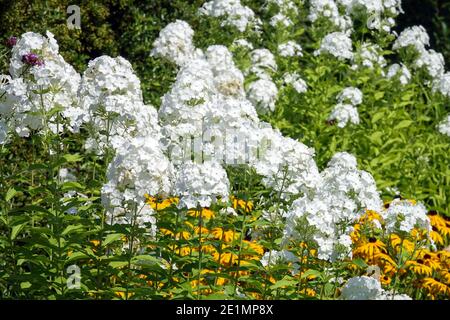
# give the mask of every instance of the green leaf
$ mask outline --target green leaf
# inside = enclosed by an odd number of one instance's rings
[[[377,101],[383,98],[384,96],[384,92],[376,92],[374,95],[375,101]]]
[[[109,267],[110,266],[113,268],[121,268],[127,265],[129,263],[126,261],[113,261],[109,263]]]
[[[28,282],[22,282],[20,285],[21,289],[25,289],[30,288],[32,284],[31,283],[27,281]]]
[[[17,191],[13,188],[9,188],[9,189],[6,194],[5,198],[6,202],[9,202],[17,193]]]
[[[77,162],[81,161],[83,158],[80,154],[76,153],[77,154],[66,154],[63,156],[66,161],[70,163]]]
[[[61,112],[65,109],[61,106],[57,106],[53,108],[48,112],[47,116],[49,117],[49,118],[60,112]]]
[[[279,288],[285,287],[294,286],[299,282],[295,280],[292,280],[284,278],[284,279],[278,281],[273,285],[270,288],[271,290],[275,290]]]
[[[73,252],[68,257],[65,262],[66,264],[79,260],[83,259],[87,259],[90,257],[86,254],[81,252]]]
[[[76,231],[81,231],[83,229],[83,225],[79,224],[77,225],[70,225],[65,228],[61,234],[63,236]]]
[[[382,133],[384,132],[377,131],[370,135],[369,138],[371,142],[378,145],[382,145],[382,139],[381,139],[384,134]]]
[[[75,190],[82,190],[83,188],[83,187],[80,183],[73,181],[69,181],[64,183],[63,182],[62,188],[61,186],[62,191]]]
[[[364,269],[368,267],[367,263],[362,259],[360,258],[356,258],[358,259],[354,259],[353,258],[352,263],[358,266],[359,267]]]
[[[385,114],[382,112],[379,112],[375,113],[372,117],[372,123],[375,123],[384,117],[385,117]]]
[[[132,262],[132,263],[143,266],[150,265],[160,265],[161,261],[157,258],[153,256],[149,255],[140,255],[133,257]]]
[[[122,238],[123,236],[123,234],[119,233],[113,233],[115,234],[110,234],[106,236],[105,240],[103,241],[102,246],[105,246],[109,244]]]
[[[393,130],[397,130],[408,127],[414,122],[411,120],[403,120],[393,128],[395,129]]]
[[[222,293],[214,293],[205,297],[205,300],[226,300],[230,298],[230,296],[226,294]]]
[[[317,270],[310,269],[308,270],[304,273],[301,276],[302,279],[306,278],[310,276],[314,276],[320,278],[321,278],[322,274]]]
[[[11,240],[14,240],[17,236],[22,230],[25,226],[26,226],[27,222],[20,224],[12,227],[11,236]]]

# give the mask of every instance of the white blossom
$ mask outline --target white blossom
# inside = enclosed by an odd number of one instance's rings
[[[438,128],[439,132],[446,135],[450,137],[450,113],[445,119],[440,122]]]
[[[314,52],[315,55],[324,54],[329,54],[341,60],[348,59],[352,59],[353,57],[352,41],[350,37],[346,33],[340,32],[334,32],[327,35],[322,39],[321,44],[319,49]]]
[[[203,5],[200,9],[200,13],[208,16],[215,17],[222,17],[225,19],[222,24],[224,26],[228,25],[236,27],[240,32],[244,32],[250,24],[258,25],[259,23],[256,17],[254,12],[248,6],[243,6],[239,0],[213,0],[203,4]]]
[[[154,224],[153,210],[145,203],[145,195],[148,194],[152,196],[167,196],[173,193],[173,168],[171,163],[163,153],[161,146],[157,140],[150,136],[139,136],[128,141],[117,148],[115,157],[109,165],[107,172],[107,181],[102,188],[102,203],[105,207],[107,211],[107,222],[111,224],[117,223],[120,224],[124,223],[129,224],[135,222],[139,224],[149,222]]]
[[[405,65],[401,64],[393,64],[388,68],[387,78],[390,79],[397,77],[401,84],[404,85],[408,84],[411,80],[411,74],[409,70]]]
[[[308,87],[307,86],[306,82],[296,73],[286,73],[284,76],[284,83],[290,85],[294,88],[296,92],[301,94],[306,92]]]
[[[278,90],[276,86],[272,81],[263,79],[259,79],[259,80],[252,82],[249,86],[247,93],[248,98],[256,107],[260,112],[264,113],[273,112],[275,109],[275,104],[278,94]]]
[[[349,103],[354,106],[361,104],[363,99],[363,95],[361,91],[357,88],[353,87],[346,87],[341,91],[337,97],[337,101],[340,103]]]
[[[385,223],[385,230],[389,233],[401,232],[408,233],[415,228],[419,228],[427,231],[431,231],[430,221],[427,215],[427,211],[425,207],[422,203],[415,203],[409,200],[394,199],[389,205],[388,209],[381,212],[383,218]]]
[[[279,45],[278,47],[278,51],[281,57],[292,57],[297,56],[301,57],[303,56],[302,52],[302,48],[300,45],[293,41],[289,41],[287,42]]]
[[[159,32],[159,37],[153,42],[153,50],[151,51],[151,55],[163,57],[175,63],[179,66],[183,65],[187,61],[200,54],[198,52],[193,44],[193,38],[194,32],[187,22],[181,20],[177,20],[174,22],[169,24]]]
[[[219,163],[211,161],[201,163],[187,162],[182,164],[178,170],[175,185],[175,194],[180,197],[180,205],[188,208],[209,207],[211,204],[219,199],[224,201],[228,201],[229,191],[229,183],[227,175],[225,171]]]
[[[430,39],[427,32],[423,26],[412,26],[402,31],[396,40],[393,45],[393,49],[396,50],[407,47],[412,46],[418,51],[423,50],[425,46],[428,46]]]
[[[434,81],[433,86],[433,90],[436,91],[440,92],[440,93],[448,98],[450,98],[450,72],[445,72],[447,73],[443,74]]]
[[[373,178],[369,173],[358,169],[355,157],[347,153],[336,153],[329,162],[327,168],[321,172],[314,189],[294,201],[287,215],[286,225],[283,238],[285,242],[293,238],[302,241],[312,241],[318,244],[318,258],[331,261],[351,257],[351,248],[352,242],[349,236],[352,226],[366,209],[378,211],[382,209],[382,203]],[[313,228],[313,233],[307,231],[308,228]]]

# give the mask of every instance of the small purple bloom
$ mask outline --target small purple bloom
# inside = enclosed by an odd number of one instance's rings
[[[15,46],[17,42],[17,38],[15,36],[11,36],[11,37],[7,39],[6,44],[7,46],[11,47]]]
[[[37,54],[33,53],[29,53],[22,56],[22,62],[31,66],[41,66],[44,64],[43,60],[41,60]]]

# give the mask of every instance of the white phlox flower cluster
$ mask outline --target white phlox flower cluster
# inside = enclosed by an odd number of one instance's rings
[[[233,139],[233,135],[225,135],[231,133],[247,135],[258,122],[256,111],[252,104],[245,98],[243,86],[243,76],[241,71],[235,67],[231,53],[224,46],[212,46],[207,49],[205,58],[191,60],[181,68],[170,91],[163,96],[162,102],[159,112],[159,119],[163,127],[164,139],[166,139],[174,156],[184,158],[191,158],[192,153],[205,157],[205,151],[209,153],[223,154],[227,143],[227,139]],[[187,154],[179,153],[191,144],[190,137],[198,138],[202,144],[198,149],[187,149]]]
[[[274,27],[288,27],[293,24],[293,20],[298,14],[298,7],[293,1],[289,0],[268,0],[267,3],[267,10],[272,6],[277,7],[277,13],[270,18],[269,24]]]
[[[421,51],[425,46],[429,46],[430,42],[429,36],[427,32],[423,26],[412,26],[402,31],[396,40],[393,45],[393,49],[396,50],[403,48],[405,48],[410,46],[414,47],[417,51]]]
[[[264,150],[254,164],[257,173],[264,177],[262,181],[265,186],[270,188],[281,194],[281,196],[287,198],[293,194],[301,194],[308,193],[317,186],[319,178],[319,172],[313,157],[315,153],[313,149],[308,147],[300,142],[288,137],[284,137],[278,130],[274,130],[269,126],[259,130],[261,145]]]
[[[265,113],[273,112],[275,109],[275,105],[278,93],[278,88],[272,80],[271,75],[273,72],[277,71],[278,67],[274,55],[267,49],[263,48],[254,50],[250,53],[252,65],[246,73],[256,75],[259,79],[249,84],[246,91],[248,99],[255,105],[258,111],[264,114]]]
[[[371,69],[378,67],[382,68],[386,66],[386,62],[385,58],[381,55],[381,49],[378,45],[366,42],[362,44],[362,45],[355,54],[353,60],[355,64],[351,68],[356,69],[361,66]]]
[[[347,33],[339,32],[334,32],[325,36],[322,40],[319,49],[314,52],[315,55],[328,54],[333,56],[340,60],[351,59],[353,58],[353,54],[352,41]]]
[[[334,107],[328,119],[330,121],[336,120],[338,128],[344,128],[349,122],[353,124],[359,124],[360,122],[359,115],[358,111],[356,107],[350,104],[341,103],[337,103]]]
[[[315,22],[320,19],[325,19],[330,21],[341,31],[351,30],[353,24],[351,18],[345,15],[340,15],[338,5],[335,0],[313,0],[309,2],[310,4],[308,19],[312,22]]]
[[[450,137],[450,113],[445,119],[440,122],[438,128],[439,132],[446,135]]]
[[[80,76],[63,58],[58,52],[59,47],[52,33],[47,32],[45,36],[31,32],[27,32],[22,35],[12,49],[9,69],[10,75],[2,75],[0,79],[0,145],[7,141],[9,132],[14,132],[22,137],[28,137],[32,129],[41,132],[45,130],[50,130],[54,133],[62,132],[66,128],[73,131],[77,129],[72,120],[74,109],[78,102],[77,92],[80,81]],[[61,111],[48,118],[48,114],[57,107]],[[57,115],[58,113],[63,117],[63,122]]]
[[[378,0],[350,0],[348,1],[341,1],[344,6],[345,6],[347,14],[355,18],[366,18],[366,26],[370,29],[382,30],[389,33],[395,24],[394,18],[402,11],[401,6],[401,0],[388,1]]]
[[[327,168],[321,172],[315,189],[294,201],[288,213],[284,233],[284,243],[289,243],[293,238],[302,241],[312,241],[318,244],[318,259],[333,261],[351,256],[352,241],[350,235],[353,225],[365,210],[372,210],[379,211],[383,206],[373,178],[368,172],[358,169],[355,157],[347,153],[336,153],[329,162]]]
[[[444,74],[445,70],[445,64],[443,55],[440,53],[438,53],[432,49],[428,50],[422,49],[419,56],[415,61],[413,65],[415,68],[420,69],[422,68],[427,71],[428,75],[433,79],[438,79]]]
[[[403,64],[396,64],[396,63],[389,66],[388,71],[386,76],[389,80],[393,78],[398,77],[398,81],[403,85],[404,85],[408,84],[411,80],[411,74],[408,68]]]
[[[359,124],[360,121],[358,111],[356,106],[362,103],[363,96],[361,91],[357,88],[351,87],[346,87],[337,97],[338,104],[334,107],[328,119],[330,121],[334,120],[337,121],[337,126],[341,128],[345,127],[349,122],[353,124]]]
[[[193,38],[194,32],[187,22],[181,20],[177,20],[174,22],[169,24],[159,32],[159,37],[153,42],[153,49],[150,55],[163,57],[180,66],[189,60],[200,54],[195,48],[193,44]]]
[[[227,174],[219,162],[212,161],[206,161],[202,163],[189,162],[183,163],[177,171],[176,175],[174,190],[174,194],[180,197],[180,205],[188,208],[209,207],[211,203],[219,200],[228,201],[229,191],[229,184]]]
[[[145,202],[145,195],[148,194],[154,196],[160,195],[165,196],[172,194],[173,188],[173,167],[167,157],[163,154],[161,146],[158,140],[151,136],[139,136],[129,140],[116,150],[116,155],[108,167],[107,174],[107,183],[104,184],[101,191],[102,203],[106,209],[106,222],[112,224],[133,224],[154,223],[153,210]]]
[[[412,300],[412,298],[405,294],[396,294],[392,292],[383,289],[379,280],[373,277],[363,276],[359,277],[354,277],[349,279],[342,289],[340,299],[347,300]]]
[[[408,47],[415,51],[415,59],[412,64],[413,69],[424,69],[431,79],[431,82],[438,81],[445,74],[445,63],[442,55],[431,49],[426,49],[426,47],[430,45],[430,39],[427,32],[423,26],[413,26],[402,31],[392,46],[394,50],[406,50]]]
[[[302,47],[294,41],[289,41],[279,45],[278,48],[279,55],[283,57],[292,57],[296,56],[300,57],[303,56],[302,51]]]
[[[264,79],[260,79],[255,81],[250,84],[247,90],[247,94],[248,98],[257,108],[262,114],[266,113],[275,111],[275,104],[278,93],[278,89],[274,83],[270,80]]]
[[[415,203],[409,200],[394,199],[389,205],[387,209],[380,212],[385,223],[385,230],[389,233],[409,233],[415,228],[421,229],[430,232],[431,230],[431,226],[429,218],[427,215],[426,207],[421,203]]]
[[[278,69],[275,57],[268,49],[262,48],[260,49],[255,49],[250,53],[251,57],[251,62],[252,64],[250,68],[249,73],[253,73],[260,78],[267,79],[271,79],[271,73],[275,72]]]
[[[154,135],[157,139],[159,134],[156,111],[153,107],[144,104],[139,80],[133,71],[131,64],[122,57],[112,58],[108,56],[101,56],[89,62],[88,67],[83,74],[79,91],[80,97],[79,114],[75,121],[80,125],[84,123],[91,136],[86,142],[86,148],[100,154],[104,153],[106,147],[116,149],[126,140],[137,136]]]
[[[286,73],[284,76],[284,83],[288,85],[291,85],[297,93],[301,94],[306,92],[308,87],[307,86],[306,82],[301,78],[299,74],[295,73]]]
[[[361,91],[357,88],[353,87],[347,87],[342,90],[337,97],[337,101],[340,103],[349,103],[355,106],[361,104],[363,100],[363,96]]]
[[[446,72],[439,77],[434,80],[433,86],[433,90],[439,92],[444,96],[448,98],[450,98],[450,72]]]
[[[248,6],[243,6],[239,0],[213,0],[205,3],[200,9],[200,13],[208,16],[224,18],[224,21],[222,22],[222,26],[233,26],[237,28],[240,32],[244,32],[248,27],[252,25],[258,27],[261,22],[256,17],[255,13]]]

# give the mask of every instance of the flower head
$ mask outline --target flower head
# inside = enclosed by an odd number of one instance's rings
[[[44,65],[44,62],[37,54],[33,53],[29,53],[22,56],[22,62],[28,65],[33,66],[40,66]]]

